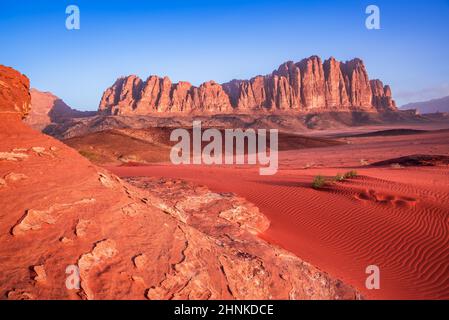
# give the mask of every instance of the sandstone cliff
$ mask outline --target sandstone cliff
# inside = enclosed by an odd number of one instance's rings
[[[28,79],[12,69],[0,67],[0,209],[0,275],[0,299],[348,299],[361,298],[357,291],[291,254],[260,239],[256,234],[265,230],[270,223],[259,210],[245,200],[229,194],[219,194],[197,186],[191,186],[181,181],[131,180],[127,183],[93,164],[59,141],[30,129],[20,119],[29,111]],[[210,96],[198,94],[198,99],[208,99]],[[81,283],[76,287],[78,275]]]
[[[221,85],[211,81],[196,87],[187,82],[172,83],[168,77],[160,78],[156,76],[150,76],[145,82],[136,76],[123,77],[119,79],[109,88],[104,92],[99,108],[101,113],[116,115],[137,115],[173,113],[189,113],[212,114],[235,113],[253,113],[283,111],[291,111],[301,113],[320,111],[346,111],[359,110],[373,112],[396,111],[396,105],[392,98],[390,86],[384,86],[380,80],[369,80],[368,74],[362,60],[356,59],[343,63],[331,58],[323,62],[316,55],[296,63],[290,62],[284,63],[270,75],[262,76],[257,76],[249,80],[233,80]]]

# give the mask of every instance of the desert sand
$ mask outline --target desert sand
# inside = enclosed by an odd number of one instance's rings
[[[370,165],[380,161],[416,154],[433,155],[449,155],[449,130],[444,130],[403,135],[384,136],[380,134],[350,137],[362,132],[373,132],[374,128],[359,128],[338,133],[340,138],[345,144],[320,148],[281,151],[279,172],[274,176],[259,176],[257,168],[244,166],[176,166],[166,163],[141,166],[109,166],[108,169],[121,177],[134,177],[141,176],[185,179],[194,183],[204,185],[216,192],[232,192],[256,205],[270,220],[270,228],[258,236],[289,251],[360,290],[367,299],[449,299],[449,167],[445,165],[434,166]],[[312,179],[318,175],[330,177],[356,169],[357,176],[341,182],[330,183],[317,191],[311,187]],[[381,287],[378,291],[365,289],[365,267],[375,264],[381,268]],[[332,132],[320,132],[319,136],[332,136]]]

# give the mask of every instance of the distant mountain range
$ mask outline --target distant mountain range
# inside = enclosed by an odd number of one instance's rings
[[[31,110],[24,121],[33,128],[37,130],[42,130],[50,124],[60,123],[67,119],[87,117],[95,115],[97,112],[85,111],[79,111],[71,108],[61,99],[50,92],[42,92],[36,89],[30,89],[31,99]]]
[[[331,57],[323,62],[318,56],[313,56],[296,63],[290,61],[283,64],[269,75],[255,77],[249,80],[235,80],[222,84],[211,81],[206,82],[197,87],[185,82],[172,83],[168,77],[149,76],[145,81],[134,75],[120,78],[109,88],[104,93],[98,110],[104,115],[161,115],[174,113],[189,114],[263,114],[277,112],[311,113],[322,111],[362,111],[374,113],[397,110],[390,88],[379,80],[370,80],[363,61],[357,58],[346,62],[340,62]]]
[[[403,110],[410,109],[416,109],[422,114],[430,113],[443,112],[449,112],[449,96],[447,96],[442,98],[434,99],[427,101],[411,103],[402,106],[399,108]]]

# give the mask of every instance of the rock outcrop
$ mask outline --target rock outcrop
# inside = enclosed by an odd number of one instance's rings
[[[10,114],[23,118],[30,112],[30,103],[31,97],[29,91],[29,79],[14,69],[0,65],[0,114]]]
[[[211,114],[272,112],[290,111],[300,113],[323,111],[348,111],[357,110],[373,112],[396,111],[396,106],[391,95],[390,86],[384,86],[380,80],[370,80],[362,59],[355,59],[342,63],[331,57],[323,63],[319,57],[313,56],[297,63],[291,62],[284,63],[270,75],[255,77],[249,80],[233,80],[221,85],[211,81],[196,87],[187,82],[172,83],[168,77],[161,78],[151,75],[145,82],[136,76],[120,78],[109,88],[104,93],[98,110],[104,114],[121,115],[139,115],[173,113],[188,113]]]
[[[193,86],[187,82],[180,82],[173,85],[168,77],[160,78],[156,76],[151,76],[144,82],[136,76],[131,76],[118,79],[113,86],[104,92],[100,106],[100,111],[114,115],[124,115],[133,114],[140,115],[173,112],[190,112],[194,110],[200,110],[205,113],[212,112],[230,113],[232,109],[228,96],[221,86],[213,81],[207,82],[198,87]]]
[[[81,118],[90,116],[94,116],[97,112],[79,111],[71,108],[61,99],[49,92],[43,92],[36,89],[30,89],[31,97],[31,110],[24,120],[26,124],[37,130],[42,130],[51,124],[60,123],[68,119],[77,118]]]
[[[252,205],[245,200],[229,194],[214,193],[204,188],[189,185],[181,181],[134,180],[130,184],[91,163],[77,152],[51,137],[35,132],[20,120],[27,111],[29,102],[28,83],[23,76],[9,69],[0,68],[9,72],[7,77],[1,72],[0,135],[0,167],[0,273],[0,299],[356,299],[361,297],[356,290],[287,252],[260,239],[257,235],[268,227],[269,221]],[[209,99],[211,96],[198,94],[198,99]]]

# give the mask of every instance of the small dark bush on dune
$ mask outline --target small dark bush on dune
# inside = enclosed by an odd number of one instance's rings
[[[312,187],[315,189],[319,189],[325,186],[326,184],[326,179],[322,176],[316,176],[313,181],[312,183]]]
[[[344,181],[345,178],[343,174],[338,174],[334,177],[334,181],[339,182]]]
[[[352,170],[353,171],[350,171],[344,174],[344,179],[348,179],[353,178],[358,176],[356,175],[358,175],[356,171]]]

